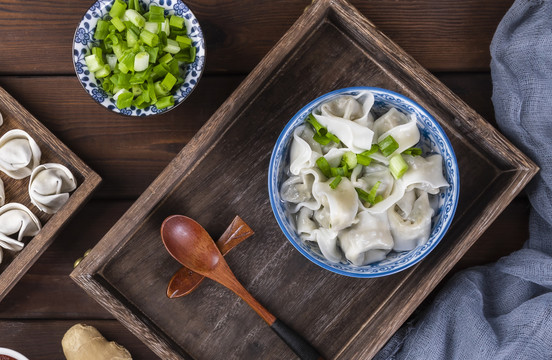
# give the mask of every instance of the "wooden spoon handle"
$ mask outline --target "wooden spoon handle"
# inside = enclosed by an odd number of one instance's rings
[[[226,286],[246,302],[258,315],[262,317],[276,334],[303,360],[323,360],[322,356],[318,353],[316,349],[305,340],[298,334],[278,319],[259,303],[241,284],[232,274],[232,278],[228,276]]]
[[[318,353],[316,349],[298,334],[278,319],[276,319],[274,323],[270,326],[273,331],[298,355],[300,359],[307,360],[323,360],[322,356]]]

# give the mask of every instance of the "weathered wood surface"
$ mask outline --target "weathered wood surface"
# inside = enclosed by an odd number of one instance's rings
[[[101,175],[104,181],[91,202],[83,208],[2,302],[0,309],[0,344],[21,351],[31,359],[62,359],[60,343],[62,335],[75,322],[87,322],[97,326],[107,337],[128,347],[136,359],[155,359],[149,349],[76,285],[67,275],[72,269],[72,263],[99,240],[159,173],[207,120],[299,16],[311,1],[187,1],[199,19],[207,38],[207,74],[189,99],[174,111],[148,119],[132,119],[114,115],[100,107],[84,92],[74,76],[70,54],[74,30],[83,12],[93,1],[45,0],[7,0],[0,5],[0,33],[2,40],[0,55],[0,85],[4,88],[82,159]],[[491,99],[491,83],[488,67],[490,57],[488,47],[496,25],[513,1],[509,0],[478,1],[426,0],[402,1],[356,1],[352,3],[379,28],[423,65],[434,71],[445,71],[436,76],[487,120],[494,123]],[[451,273],[468,266],[491,262],[521,247],[527,235],[528,201],[521,196],[507,208],[456,265]],[[209,292],[229,300],[236,312],[247,311],[233,296],[215,288]],[[247,334],[238,346],[258,346],[250,337],[256,334]],[[245,322],[255,318],[253,314],[245,316]]]
[[[232,356],[239,358],[289,358],[293,355],[244,304],[233,299],[233,295],[217,286],[199,288],[181,301],[171,301],[164,296],[164,281],[179,267],[159,243],[159,225],[169,214],[182,213],[195,219],[216,237],[223,231],[226,223],[237,213],[253,228],[261,241],[245,243],[228,256],[228,262],[240,280],[260,302],[300,333],[327,358],[362,359],[371,357],[431,291],[537,171],[536,167],[482,118],[345,3],[338,1],[319,1],[310,8],[228,99],[71,275],[78,283],[163,358],[175,359],[193,357],[220,359]],[[455,220],[443,242],[421,263],[396,275],[375,279],[353,279],[330,273],[306,261],[285,239],[273,218],[266,194],[268,161],[275,140],[288,119],[309,100],[336,88],[357,85],[379,86],[400,92],[422,104],[442,125],[449,136],[458,158],[461,178],[460,202]],[[250,342],[236,346],[234,336],[248,336]]]
[[[488,49],[494,29],[513,0],[497,0],[491,1],[469,0],[464,1],[446,0],[437,2],[430,0],[400,1],[391,0],[371,1],[351,1],[363,14],[426,67],[433,71],[488,70],[490,59]],[[247,73],[254,67],[310,4],[312,0],[280,0],[276,1],[236,0],[217,1],[194,0],[186,2],[199,20],[205,34],[208,58],[206,73]],[[10,36],[3,36],[0,57],[0,74],[72,74],[74,69],[71,61],[72,42],[76,27],[84,13],[94,1],[88,0],[8,0],[1,3],[0,14],[2,32]]]

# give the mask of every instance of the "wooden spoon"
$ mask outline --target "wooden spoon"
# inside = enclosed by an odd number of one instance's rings
[[[235,277],[215,243],[205,229],[200,224],[189,218],[178,214],[167,218],[163,223],[161,229],[161,236],[164,244],[169,253],[180,263],[190,269],[221,284],[231,290],[245,301],[301,359],[316,360],[322,358],[314,348],[300,336],[273,315],[258,302],[241,284]]]
[[[167,288],[167,297],[172,299],[181,297],[187,295],[195,290],[200,285],[204,278],[204,276],[194,272],[186,267],[181,267],[172,277]],[[230,225],[219,239],[215,243],[222,255],[224,256],[237,245],[255,233],[239,216],[236,216]]]

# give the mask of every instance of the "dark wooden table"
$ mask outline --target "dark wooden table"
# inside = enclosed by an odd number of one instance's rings
[[[155,355],[74,283],[69,277],[74,261],[99,240],[229,95],[299,16],[310,1],[271,0],[186,1],[198,18],[205,34],[207,47],[207,69],[197,89],[183,105],[166,114],[145,119],[118,116],[99,106],[83,90],[75,76],[71,59],[71,45],[76,25],[92,1],[57,0],[4,0],[0,6],[0,84],[104,179],[103,184],[90,201],[2,302],[0,308],[0,347],[10,347],[23,353],[31,359],[63,359],[60,342],[65,331],[75,323],[83,322],[96,326],[106,337],[127,347],[136,359],[155,359]],[[497,25],[513,0],[439,0],[379,1],[352,1],[362,13],[490,122],[496,125],[491,101],[492,85],[489,70],[489,45]],[[471,266],[491,262],[520,248],[527,236],[529,204],[525,196],[519,196],[504,212],[456,266],[453,272]]]

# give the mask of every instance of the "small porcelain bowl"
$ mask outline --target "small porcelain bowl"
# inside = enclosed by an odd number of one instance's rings
[[[18,352],[15,351],[7,348],[1,348],[0,346],[0,355],[3,355],[8,356],[16,360],[29,360],[29,359]]]
[[[192,39],[192,45],[196,47],[196,60],[190,64],[184,64],[180,67],[185,74],[183,83],[174,94],[174,105],[160,110],[154,105],[139,109],[134,106],[121,109],[117,108],[115,99],[104,91],[99,85],[93,74],[89,72],[85,62],[85,56],[90,55],[91,48],[97,45],[98,41],[94,39],[94,34],[98,20],[105,18],[115,0],[97,0],[85,13],[76,30],[73,41],[73,64],[78,78],[86,92],[97,102],[108,109],[114,112],[132,116],[145,116],[163,113],[173,109],[184,101],[191,93],[201,78],[205,63],[205,45],[203,35],[198,21],[189,8],[181,0],[139,0],[142,8],[148,8],[150,4],[157,5],[165,8],[165,15],[176,15],[184,18],[187,34]]]
[[[430,114],[418,104],[412,100],[392,91],[373,87],[353,87],[338,90],[328,93],[312,101],[298,112],[286,125],[276,142],[270,161],[268,179],[270,201],[274,215],[280,227],[287,238],[296,249],[311,261],[323,268],[342,275],[361,278],[379,277],[393,274],[412,266],[421,260],[430,253],[444,236],[452,221],[458,201],[459,189],[459,175],[457,161],[451,143],[440,126]],[[306,117],[316,108],[320,105],[342,95],[350,95],[354,96],[367,91],[374,95],[375,101],[372,111],[377,119],[392,107],[406,114],[414,114],[416,118],[421,137],[418,147],[422,148],[423,154],[437,153],[442,155],[444,175],[450,186],[441,190],[437,196],[438,210],[432,219],[432,228],[429,240],[424,244],[410,251],[400,252],[391,251],[384,260],[362,266],[356,266],[344,260],[339,263],[334,263],[326,259],[319,250],[317,243],[302,240],[296,230],[293,219],[280,195],[281,184],[289,177],[289,152],[294,129],[304,123]]]

